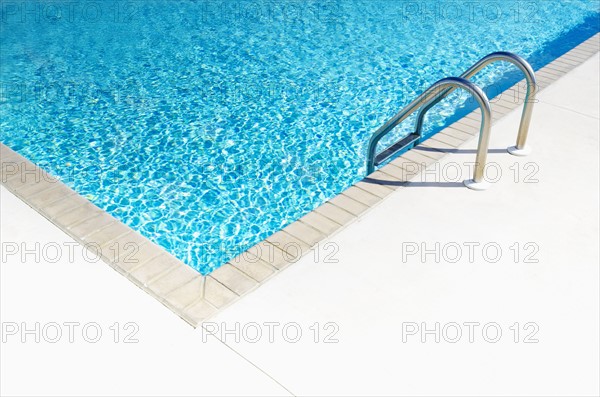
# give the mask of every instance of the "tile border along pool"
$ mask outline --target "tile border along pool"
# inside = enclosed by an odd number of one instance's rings
[[[405,153],[290,225],[279,231],[246,252],[205,276],[181,262],[163,249],[102,210],[0,142],[1,168],[0,183],[27,204],[83,245],[97,251],[105,262],[162,303],[194,327],[252,290],[290,264],[296,262],[312,248],[349,224],[418,175],[422,170],[436,162],[469,140],[478,137],[480,119],[478,110],[469,114],[411,150]],[[600,34],[596,34],[536,72],[539,88],[543,89],[600,51]],[[523,80],[492,101],[493,123],[521,105]]]

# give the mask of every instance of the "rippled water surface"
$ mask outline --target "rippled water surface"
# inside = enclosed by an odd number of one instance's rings
[[[2,2],[0,123],[2,142],[65,181],[79,193],[205,274],[322,203],[364,176],[366,144],[374,130],[428,86],[444,76],[457,75],[487,53],[499,50],[513,51],[541,66],[560,43],[571,47],[598,30],[592,22],[599,9],[596,1],[394,1],[366,0],[344,1],[73,1]],[[431,112],[427,127],[432,131],[455,113],[456,102],[447,101]],[[506,79],[509,67],[502,65],[486,69],[476,82],[487,85]],[[408,125],[394,137],[407,133]]]

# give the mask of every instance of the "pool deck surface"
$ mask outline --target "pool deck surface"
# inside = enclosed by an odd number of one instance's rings
[[[64,254],[53,264],[46,257],[8,255],[1,265],[1,321],[26,325],[72,322],[99,324],[105,336],[96,344],[77,336],[73,342],[21,341],[18,334],[6,337],[0,361],[2,395],[74,395],[92,392],[97,395],[386,395],[598,395],[599,391],[599,198],[600,62],[598,53],[539,93],[528,138],[533,151],[528,157],[513,157],[504,150],[515,143],[521,108],[512,109],[493,126],[488,160],[491,179],[498,179],[487,191],[477,192],[464,188],[461,181],[468,178],[477,143],[475,136],[453,150],[440,141],[428,143],[451,152],[407,184],[388,192],[387,197],[266,283],[212,316],[203,327],[193,329],[104,263],[87,261],[77,249],[74,261]],[[2,243],[24,247],[76,244],[72,238],[0,185]],[[466,332],[465,322],[479,322],[472,344],[464,334],[456,344],[448,341],[455,333],[445,334],[437,344],[434,335],[406,334],[410,326],[430,329],[456,323]],[[122,343],[127,331],[122,329],[117,344],[109,327],[116,324],[136,323],[138,343]],[[494,323],[503,331],[500,341],[493,343],[481,333],[482,325]],[[303,332],[298,342],[292,343],[295,331],[282,336],[283,324],[293,324]],[[238,343],[235,331],[223,335],[209,330],[235,329],[237,323],[240,329]],[[270,321],[278,323],[271,342],[266,334]],[[256,344],[249,341],[255,334],[255,323],[264,334]],[[513,323],[519,323],[518,344],[514,339]],[[523,343],[534,330],[537,343]],[[324,343],[333,330],[335,343]]]

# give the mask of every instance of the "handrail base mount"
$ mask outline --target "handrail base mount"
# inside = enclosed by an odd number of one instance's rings
[[[490,183],[486,182],[487,181],[477,182],[472,179],[468,179],[470,180],[465,180],[463,183],[466,187],[472,190],[478,191],[482,191],[486,190],[490,187]]]
[[[523,157],[528,155],[531,154],[532,150],[530,146],[526,146],[520,149],[516,146],[512,146],[508,148],[507,147],[507,152],[512,155],[517,156]]]

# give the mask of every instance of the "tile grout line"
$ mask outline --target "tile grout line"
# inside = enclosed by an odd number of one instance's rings
[[[249,359],[240,353],[235,349],[212,333],[210,334],[214,337],[225,346],[257,369],[271,379],[277,384],[289,393],[290,395],[295,397],[296,395],[281,383],[268,373],[253,362]],[[202,326],[203,330],[206,331],[206,329]]]

